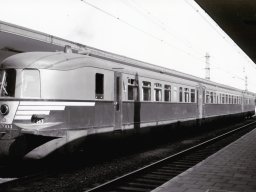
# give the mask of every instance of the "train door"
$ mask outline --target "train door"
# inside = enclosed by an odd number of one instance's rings
[[[199,119],[203,118],[204,113],[203,108],[204,110],[204,89],[202,85],[200,83],[198,88],[197,92],[198,91],[197,95],[198,99],[198,117]]]
[[[122,128],[122,74],[119,72],[115,72],[114,90],[114,108],[115,118],[114,122],[115,124],[114,126],[115,130],[121,130]]]

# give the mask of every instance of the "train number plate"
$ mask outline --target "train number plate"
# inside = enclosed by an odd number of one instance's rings
[[[12,124],[0,124],[0,128],[8,129],[12,129]]]

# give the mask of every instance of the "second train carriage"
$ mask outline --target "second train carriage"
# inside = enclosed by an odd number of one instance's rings
[[[165,125],[177,122],[196,120],[200,122],[204,119],[235,115],[240,116],[253,116],[255,108],[254,94],[205,80],[182,73],[143,63],[136,65],[132,62],[112,61],[79,54],[55,52],[33,52],[18,54],[2,61],[0,74],[1,86],[0,111],[1,115],[0,126],[0,154],[36,159],[42,158],[54,151],[75,140],[80,139],[92,134],[109,133],[119,130],[139,130],[150,126]]]

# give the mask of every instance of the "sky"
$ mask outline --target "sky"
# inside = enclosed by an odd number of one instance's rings
[[[245,74],[248,78],[248,90],[256,93],[256,66],[246,55],[216,24],[193,0],[82,0],[0,0],[1,9],[0,14],[0,20],[36,30],[69,40],[79,43],[133,58],[193,75],[203,78],[205,77],[205,56],[207,52],[210,56],[209,61],[211,69],[211,80],[220,83],[232,86],[241,89],[245,89]]]

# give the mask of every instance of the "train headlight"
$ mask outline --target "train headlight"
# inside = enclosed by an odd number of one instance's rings
[[[8,105],[4,104],[0,106],[0,113],[3,115],[7,115],[9,113],[9,109]]]

